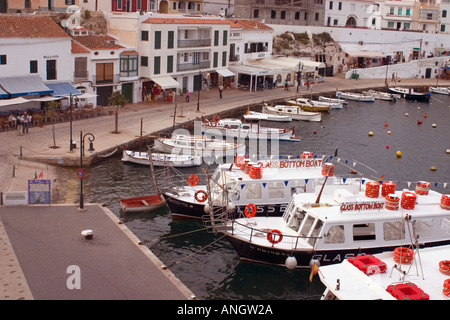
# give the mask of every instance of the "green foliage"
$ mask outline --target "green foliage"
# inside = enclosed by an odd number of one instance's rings
[[[121,92],[122,91],[115,91],[108,99],[108,105],[111,106],[122,107],[129,103],[128,102],[124,96]]]
[[[294,33],[295,40],[301,42],[301,43],[306,45],[309,44],[310,39],[309,38],[308,34],[305,32],[303,33]]]

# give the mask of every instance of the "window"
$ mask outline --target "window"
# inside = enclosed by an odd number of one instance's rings
[[[394,8],[390,8],[390,15],[394,15],[394,11],[395,13],[394,9],[395,10]]]
[[[87,66],[87,57],[76,57],[75,60],[75,72],[74,77],[77,79],[87,79],[88,75]]]
[[[315,21],[319,21],[319,13],[316,12],[315,15]]]
[[[431,219],[419,219],[421,220],[416,220],[413,222],[415,227],[416,235],[418,235],[420,240],[421,239],[428,236],[432,236],[433,234],[433,220]]]
[[[219,44],[219,32],[220,31],[216,30],[214,32],[214,46],[218,46]]]
[[[174,47],[174,31],[168,31],[168,49],[173,49]]]
[[[214,52],[213,59],[213,68],[217,68],[218,66],[218,52]]]
[[[159,57],[154,57],[154,74],[160,74],[160,69],[161,57],[157,56]]]
[[[97,63],[96,66],[96,83],[113,83],[114,79],[114,64],[112,63]]]
[[[327,230],[329,231],[325,234],[324,241],[325,244],[341,244],[345,242],[345,238],[344,227],[343,225],[334,225],[336,226],[332,226]]]
[[[280,19],[284,19],[282,20],[286,19],[286,11],[281,11],[280,18]]]
[[[284,197],[284,188],[285,190],[284,183],[281,181],[277,182],[269,182],[267,185],[267,187],[269,199],[283,199]]]
[[[56,64],[56,60],[47,60],[46,62],[46,66],[47,80],[55,80],[57,79]]]
[[[5,55],[0,55],[0,65],[6,65],[7,63],[7,56]]]
[[[271,19],[276,19],[276,12],[277,11],[273,10],[271,12]]]
[[[161,49],[161,31],[155,31],[154,48],[157,49]]]
[[[30,63],[30,73],[38,73],[38,61],[36,60],[31,60]]]
[[[149,39],[149,32],[147,31],[143,31],[145,30],[141,31],[141,41],[148,41]]]
[[[447,17],[447,10],[442,10],[442,17],[445,18]]]
[[[398,15],[401,16],[402,14],[402,8],[399,8],[398,11]]]
[[[365,224],[357,224],[353,225],[353,239],[355,242],[360,241],[376,240],[375,231],[375,224],[373,223],[369,223]]]
[[[329,9],[332,10],[333,8],[333,1],[330,1],[329,4]]]
[[[120,76],[123,77],[130,77],[137,76],[138,74],[138,68],[137,63],[138,59],[138,55],[134,55],[124,55],[120,57]]]
[[[227,30],[224,30],[223,33],[223,45],[226,46],[227,44],[227,40],[228,34]]]
[[[406,9],[406,16],[410,16],[410,9]]]
[[[167,56],[167,73],[172,73],[173,71],[173,56]]]
[[[392,222],[384,222],[383,225],[383,230],[384,240],[387,241],[396,240],[400,240],[405,239],[405,232],[404,223],[401,221],[396,221]]]
[[[262,199],[262,184],[260,183],[246,183],[244,189],[246,193],[246,199],[249,200],[258,199]]]
[[[450,235],[450,219],[448,218],[442,218],[441,221],[440,225],[440,229],[441,233],[448,235]]]
[[[222,54],[222,66],[225,67],[227,63],[227,51],[224,51]]]
[[[307,237],[313,224],[315,220],[315,218],[309,215],[308,215],[304,221],[301,228],[300,235],[300,236],[305,237]]]
[[[342,2],[339,2],[338,5],[338,10],[342,10]]]
[[[122,10],[122,0],[117,0],[117,10]]]
[[[148,67],[148,57],[146,56],[141,56],[141,66],[146,67]]]
[[[253,13],[253,17],[257,19],[258,17],[259,19],[259,10],[257,9],[255,9]]]
[[[142,0],[137,0],[136,3],[136,9],[137,11],[141,11],[142,6],[141,3]]]
[[[299,20],[300,18],[300,13],[298,10],[295,14],[294,18],[295,20]]]

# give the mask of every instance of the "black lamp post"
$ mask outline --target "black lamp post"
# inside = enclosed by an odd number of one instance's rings
[[[200,86],[198,92],[197,108],[197,111],[195,112],[200,112],[200,93],[202,86],[203,78],[202,80],[202,75],[201,71],[199,71],[200,81]]]
[[[70,97],[70,104],[69,109],[70,109],[69,113],[70,131],[70,139],[69,144],[70,142],[69,150],[72,151],[73,151],[73,147],[72,132],[72,115],[73,97],[71,92]]]
[[[93,148],[93,141],[95,140],[95,136],[91,133],[86,133],[84,136],[81,130],[80,132],[80,168],[81,176],[79,176],[80,180],[80,209],[84,209],[83,185],[83,177],[84,175],[82,170],[83,166],[84,146],[84,140],[86,136],[90,136],[88,137],[89,143],[89,147],[88,151],[92,152],[96,149]]]

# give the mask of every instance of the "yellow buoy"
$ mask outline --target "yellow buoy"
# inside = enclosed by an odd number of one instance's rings
[[[401,151],[397,151],[396,153],[397,157],[401,157],[402,155]]]
[[[373,132],[371,130],[369,133],[369,136],[373,136]]]
[[[432,171],[436,171],[437,167],[436,169],[436,166],[431,166],[430,169]]]

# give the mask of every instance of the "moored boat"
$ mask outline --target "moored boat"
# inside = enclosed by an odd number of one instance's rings
[[[178,155],[174,154],[158,153],[151,153],[152,158],[152,162],[154,166],[158,166],[183,167],[200,166],[202,164],[202,160],[201,156],[197,155]],[[149,155],[147,152],[143,152],[128,150],[124,150],[123,155],[121,160],[125,162],[129,162],[144,165],[149,165]]]
[[[450,246],[446,245],[427,248],[416,248],[406,245],[402,247],[398,247],[392,250],[378,254],[361,256],[345,259],[342,263],[319,267],[318,275],[326,288],[321,300],[448,300],[450,296]]]
[[[258,139],[287,141],[298,142],[300,141],[300,137],[294,134],[294,127],[281,129],[282,128],[276,128],[264,127],[260,125],[260,120],[250,120],[243,122],[238,119],[219,119],[216,116],[216,120],[208,120],[204,118],[202,120],[202,133],[206,135],[216,135],[218,131],[223,137],[231,137],[239,139]]]
[[[425,102],[429,102],[430,96],[430,92],[419,92],[413,91],[415,90],[411,88],[395,87],[388,87],[388,92],[401,95],[401,97],[407,100],[421,101]]]
[[[330,102],[343,104],[341,105],[346,105],[349,103],[346,100],[338,98],[331,98],[323,96],[319,96],[319,101]]]
[[[166,201],[162,195],[150,195],[148,196],[136,197],[132,198],[120,199],[120,204],[122,211],[127,212],[146,212],[155,210],[160,208],[166,205]]]
[[[450,220],[450,197],[431,190],[426,193],[418,194],[408,191],[395,191],[391,187],[386,196],[379,192],[380,185],[377,181],[365,182],[365,190],[361,191],[347,187],[333,188],[333,192],[326,193],[327,184],[321,197],[316,193],[294,193],[282,217],[248,217],[230,220],[216,226],[228,239],[242,260],[284,266],[309,268],[311,262],[327,265],[341,262],[347,258],[363,254],[374,254],[395,249],[409,241],[409,235],[414,234],[419,240],[421,246],[430,247],[450,244],[448,233],[448,224]],[[442,205],[444,197],[448,197],[446,201],[447,210]]]
[[[336,97],[344,99],[349,100],[364,102],[374,102],[375,100],[375,98],[371,95],[359,94],[361,93],[348,92],[336,91]]]
[[[431,87],[430,85],[430,89],[429,87],[431,93],[441,94],[446,95],[450,95],[450,89],[447,87]]]
[[[372,90],[367,90],[369,91],[364,91],[362,92],[364,95],[373,96],[375,100],[394,101],[397,99],[396,96],[395,96],[391,93],[384,92]]]
[[[292,121],[292,117],[288,115],[275,114],[261,113],[262,112],[249,111],[249,112],[244,115],[243,114],[244,119],[249,120],[261,120],[279,122],[288,122]]]
[[[289,105],[278,105],[272,106],[264,105],[263,108],[263,113],[272,114],[278,114],[287,115],[291,116],[293,120],[297,120],[317,122],[321,122],[321,114],[318,112],[314,112],[306,111],[302,110],[299,106]]]
[[[317,101],[312,100],[305,98],[298,98],[294,100],[290,100],[286,101],[287,106],[288,105],[299,106],[302,110],[307,111],[319,111],[324,112],[329,111],[331,107],[333,104],[329,102]],[[336,107],[340,107],[340,105],[336,104]]]

